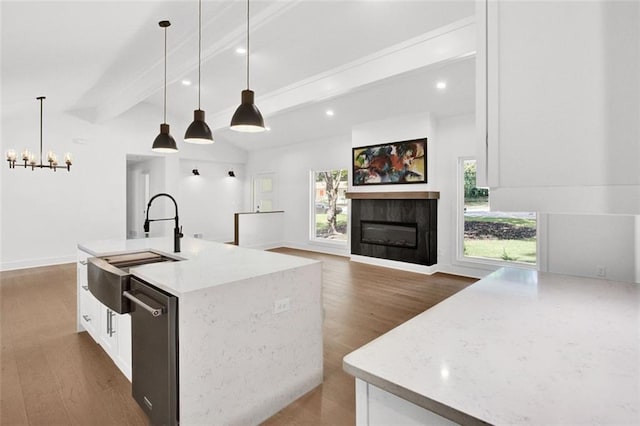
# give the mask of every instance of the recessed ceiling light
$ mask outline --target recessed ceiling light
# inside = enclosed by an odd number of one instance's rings
[[[190,80],[189,80],[186,79],[181,81],[182,85],[186,86],[190,86],[192,84]]]
[[[246,54],[246,49],[242,47],[237,47],[239,48],[236,48],[235,52],[238,54]]]
[[[328,110],[326,110],[326,115],[329,116],[334,116],[334,111],[330,109]]]
[[[437,89],[444,90],[447,86],[446,82],[442,81],[438,81],[436,85]]]

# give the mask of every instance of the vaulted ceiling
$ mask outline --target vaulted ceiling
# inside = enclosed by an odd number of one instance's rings
[[[409,1],[395,0],[363,1],[302,0],[278,1],[255,0],[251,2],[250,87],[271,131],[257,135],[238,134],[227,129],[229,119],[240,100],[240,91],[246,87],[245,55],[235,51],[246,44],[246,1],[203,1],[201,104],[217,138],[245,148],[257,140],[265,146],[345,133],[355,123],[426,110],[440,116],[473,111],[475,31],[473,23],[474,1]],[[34,97],[45,94],[50,100],[47,108],[57,108],[91,122],[104,123],[143,104],[156,109],[161,120],[163,97],[164,37],[158,21],[166,19],[173,23],[168,30],[168,111],[173,126],[187,126],[197,105],[198,73],[198,1],[1,1],[2,109],[7,112],[32,104]],[[437,80],[448,82],[445,91],[435,89]],[[332,118],[324,114],[328,107],[336,112]]]

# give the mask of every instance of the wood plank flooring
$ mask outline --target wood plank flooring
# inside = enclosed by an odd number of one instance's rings
[[[147,425],[146,418],[131,396],[131,385],[103,351],[86,333],[76,333],[76,264],[68,264],[0,273],[0,425]],[[278,252],[317,259],[323,261],[324,353],[324,383],[266,421],[265,425],[353,425],[355,421],[354,378],[342,371],[342,359],[345,355],[469,285],[476,280],[442,274],[427,276],[350,262],[347,258],[289,249],[277,249]]]

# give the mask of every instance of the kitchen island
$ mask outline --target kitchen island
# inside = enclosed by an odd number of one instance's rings
[[[640,424],[640,286],[635,284],[566,276],[527,270],[503,268],[344,357],[344,369],[356,377],[357,425],[405,424],[510,424],[533,425],[568,424]]]
[[[321,264],[313,260],[184,237],[181,253],[173,253],[173,238],[150,238],[149,239],[96,241],[78,244],[80,256],[108,256],[151,249],[185,260],[132,267],[130,271],[134,276],[178,298],[178,387],[180,424],[258,424],[321,383],[323,367],[322,348]],[[86,324],[79,311],[79,331]],[[79,282],[82,270],[79,265]]]

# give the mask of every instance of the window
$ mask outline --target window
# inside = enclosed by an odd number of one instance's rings
[[[537,219],[535,213],[527,212],[502,212],[490,211],[490,198],[489,189],[476,187],[476,161],[471,159],[464,159],[460,162],[463,186],[463,219],[462,256],[466,259],[485,260],[511,262],[533,265],[537,264],[537,245],[536,240]]]
[[[345,243],[347,240],[348,210],[347,201],[345,195],[347,188],[347,177],[348,173],[346,169],[339,170],[317,171],[312,172],[311,177],[312,202],[311,209],[311,239],[315,241],[334,242],[338,242]]]

